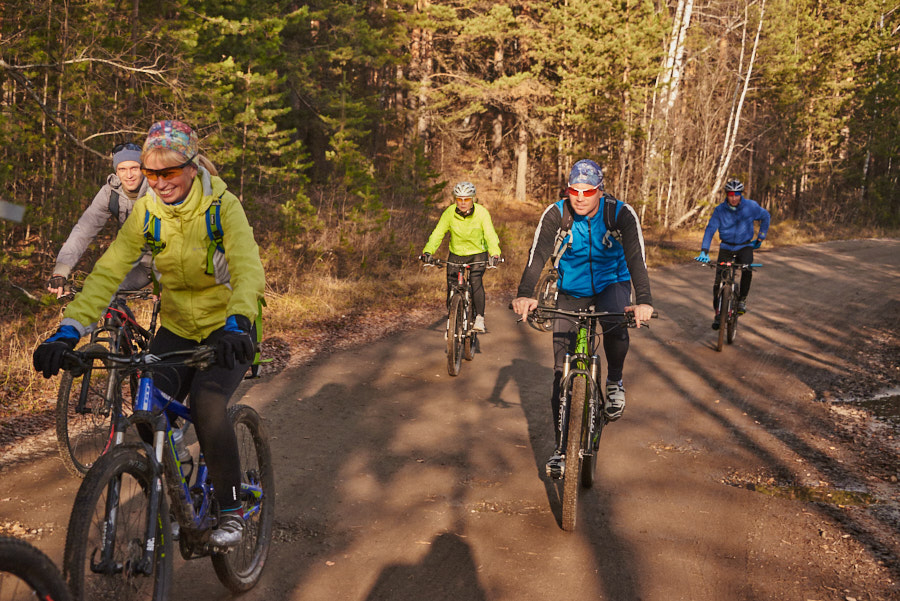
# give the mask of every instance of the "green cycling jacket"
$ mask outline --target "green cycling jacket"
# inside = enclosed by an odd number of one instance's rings
[[[450,252],[458,256],[469,256],[482,253],[486,251],[492,256],[499,256],[501,252],[499,241],[488,210],[480,204],[474,203],[474,213],[468,217],[464,217],[457,213],[455,204],[450,205],[442,214],[440,220],[430,236],[424,248],[423,253],[434,254],[440,246],[447,231],[451,233],[449,248]]]
[[[161,287],[160,324],[179,336],[200,342],[216,329],[223,327],[229,315],[242,315],[254,322],[264,295],[265,278],[257,244],[240,202],[228,189],[223,180],[201,167],[186,200],[177,205],[167,205],[151,190],[138,200],[114,241],[99,260],[85,281],[83,289],[66,308],[62,325],[73,325],[83,336],[97,320],[125,276],[142,255],[146,240],[145,233],[148,212],[159,220],[160,230],[159,241],[165,245],[153,258],[153,271]],[[224,252],[216,251],[214,258],[214,274],[207,275],[207,251],[211,242],[207,231],[206,210],[217,197],[221,200],[220,213]]]

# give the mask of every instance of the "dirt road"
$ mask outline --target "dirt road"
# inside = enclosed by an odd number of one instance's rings
[[[550,337],[515,323],[504,299],[492,299],[480,353],[455,379],[447,376],[440,315],[424,326],[349,351],[336,352],[252,385],[242,400],[262,412],[272,437],[277,477],[276,540],[261,585],[241,598],[249,601],[506,600],[586,599],[619,601],[824,600],[900,599],[900,488],[897,483],[897,442],[846,405],[821,401],[847,391],[866,392],[898,383],[896,326],[900,317],[900,240],[827,243],[760,253],[748,315],[742,318],[736,342],[717,354],[710,325],[712,271],[692,264],[652,271],[651,280],[660,318],[648,329],[634,331],[625,375],[629,401],[624,418],[604,431],[596,488],[582,494],[577,532],[560,530],[558,488],[543,477],[543,466],[553,447],[549,405]],[[59,563],[70,506],[78,483],[67,476],[46,437],[26,460],[6,456],[0,476],[0,522],[38,530],[29,538]],[[178,561],[173,599],[227,599],[207,561]],[[879,503],[854,505],[846,491],[870,494]]]

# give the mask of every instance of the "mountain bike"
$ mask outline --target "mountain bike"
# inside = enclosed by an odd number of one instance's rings
[[[716,316],[719,320],[718,336],[716,350],[722,352],[726,339],[729,344],[733,343],[736,335],[738,319],[740,313],[737,308],[737,304],[739,296],[739,284],[735,277],[737,270],[743,270],[752,271],[754,267],[762,267],[761,263],[746,264],[736,263],[729,261],[724,261],[716,263],[702,263],[718,270],[722,274],[716,296]]]
[[[58,447],[61,459],[69,472],[82,478],[100,455],[108,451],[115,434],[116,417],[123,412],[129,412],[138,384],[136,375],[133,371],[127,379],[115,366],[95,363],[77,374],[67,371],[62,374],[56,408],[56,430]],[[79,349],[90,352],[106,349],[113,354],[131,354],[148,349],[154,333],[159,310],[159,300],[149,289],[133,291],[118,291],[104,312],[102,323],[91,333],[89,342]],[[139,324],[127,301],[153,300],[150,328],[146,329]]]
[[[42,601],[70,601],[71,597],[62,576],[53,562],[41,551],[25,541],[7,536],[0,536],[0,598],[4,601],[22,601],[38,599]]]
[[[172,543],[177,538],[181,555],[186,559],[210,557],[218,579],[234,593],[252,589],[260,578],[272,539],[275,497],[273,464],[267,433],[256,410],[240,404],[231,407],[227,413],[237,436],[240,459],[241,483],[239,495],[245,518],[244,538],[234,550],[212,547],[208,537],[218,521],[218,503],[202,451],[195,463],[189,449],[177,440],[183,438],[175,425],[192,423],[188,407],[161,392],[154,384],[153,372],[178,364],[203,370],[214,362],[215,348],[200,346],[190,350],[159,353],[114,354],[104,348],[70,352],[67,356],[76,365],[90,365],[97,359],[104,365],[114,365],[123,373],[140,372],[138,393],[131,416],[118,415],[115,431],[115,446],[97,460],[80,485],[69,521],[62,569],[76,601],[103,599],[167,599],[173,570]],[[125,431],[135,424],[143,434],[152,429],[152,443],[124,443]]]
[[[462,263],[450,262],[436,258],[432,258],[430,263],[425,263],[426,267],[432,266],[439,267],[448,265],[458,267],[457,281],[451,290],[448,315],[447,338],[447,358],[448,372],[450,376],[457,376],[460,372],[463,357],[468,361],[473,360],[478,347],[477,333],[473,329],[475,318],[471,292],[470,276],[472,267],[486,265],[488,269],[495,269],[497,265],[492,265],[490,261],[478,261]]]
[[[528,324],[540,331],[548,331],[545,322],[556,319],[564,319],[576,325],[576,343],[574,354],[566,354],[560,386],[560,398],[558,424],[561,435],[556,453],[563,456],[563,462],[548,468],[548,476],[553,479],[563,479],[562,517],[561,524],[564,530],[571,531],[575,529],[579,487],[592,488],[595,478],[600,439],[603,429],[610,422],[603,410],[604,405],[601,390],[599,358],[591,350],[599,347],[599,337],[619,327],[633,327],[637,325],[632,312],[599,312],[588,309],[571,311],[538,305],[528,316]],[[598,319],[606,317],[624,317],[625,321],[604,330]]]

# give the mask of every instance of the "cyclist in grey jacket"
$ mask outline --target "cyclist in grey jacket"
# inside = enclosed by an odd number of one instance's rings
[[[147,182],[140,170],[141,147],[134,143],[125,143],[114,146],[112,156],[115,173],[109,175],[106,183],[98,192],[75,226],[58,254],[52,276],[48,282],[47,290],[62,297],[67,279],[89,244],[97,235],[111,217],[116,218],[120,227],[132,212],[135,201],[147,192]],[[137,290],[151,283],[150,261],[151,257],[149,252],[145,252],[120,285],[121,290]]]

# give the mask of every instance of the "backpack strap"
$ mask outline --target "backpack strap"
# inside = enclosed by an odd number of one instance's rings
[[[151,214],[149,210],[145,212],[143,234],[144,232],[145,243],[146,247],[150,249],[153,260],[167,246],[161,239],[161,220],[156,216]],[[154,294],[158,296],[160,291],[160,286],[156,276],[155,269],[151,268],[151,276],[153,284]]]
[[[111,189],[108,206],[109,211],[116,219],[116,223],[117,227],[121,227],[120,212],[119,199],[119,195],[117,191]]]
[[[621,241],[621,232],[617,229],[616,219],[619,205],[619,201],[610,195],[603,194],[603,215],[604,221],[607,231],[603,238],[602,243],[608,248],[612,246],[613,240],[617,241]]]
[[[562,207],[562,213],[561,222],[554,241],[553,247],[553,251],[551,255],[552,268],[556,270],[564,253],[571,244],[571,239],[569,238],[574,220],[568,200],[564,200]],[[566,242],[567,238],[570,241]]]
[[[210,241],[207,251],[207,261],[206,274],[211,276],[215,274],[214,256],[216,251],[224,253],[225,251],[223,242],[224,238],[224,233],[221,223],[221,200],[224,193],[215,199],[207,209],[205,214],[206,218],[207,233]]]

